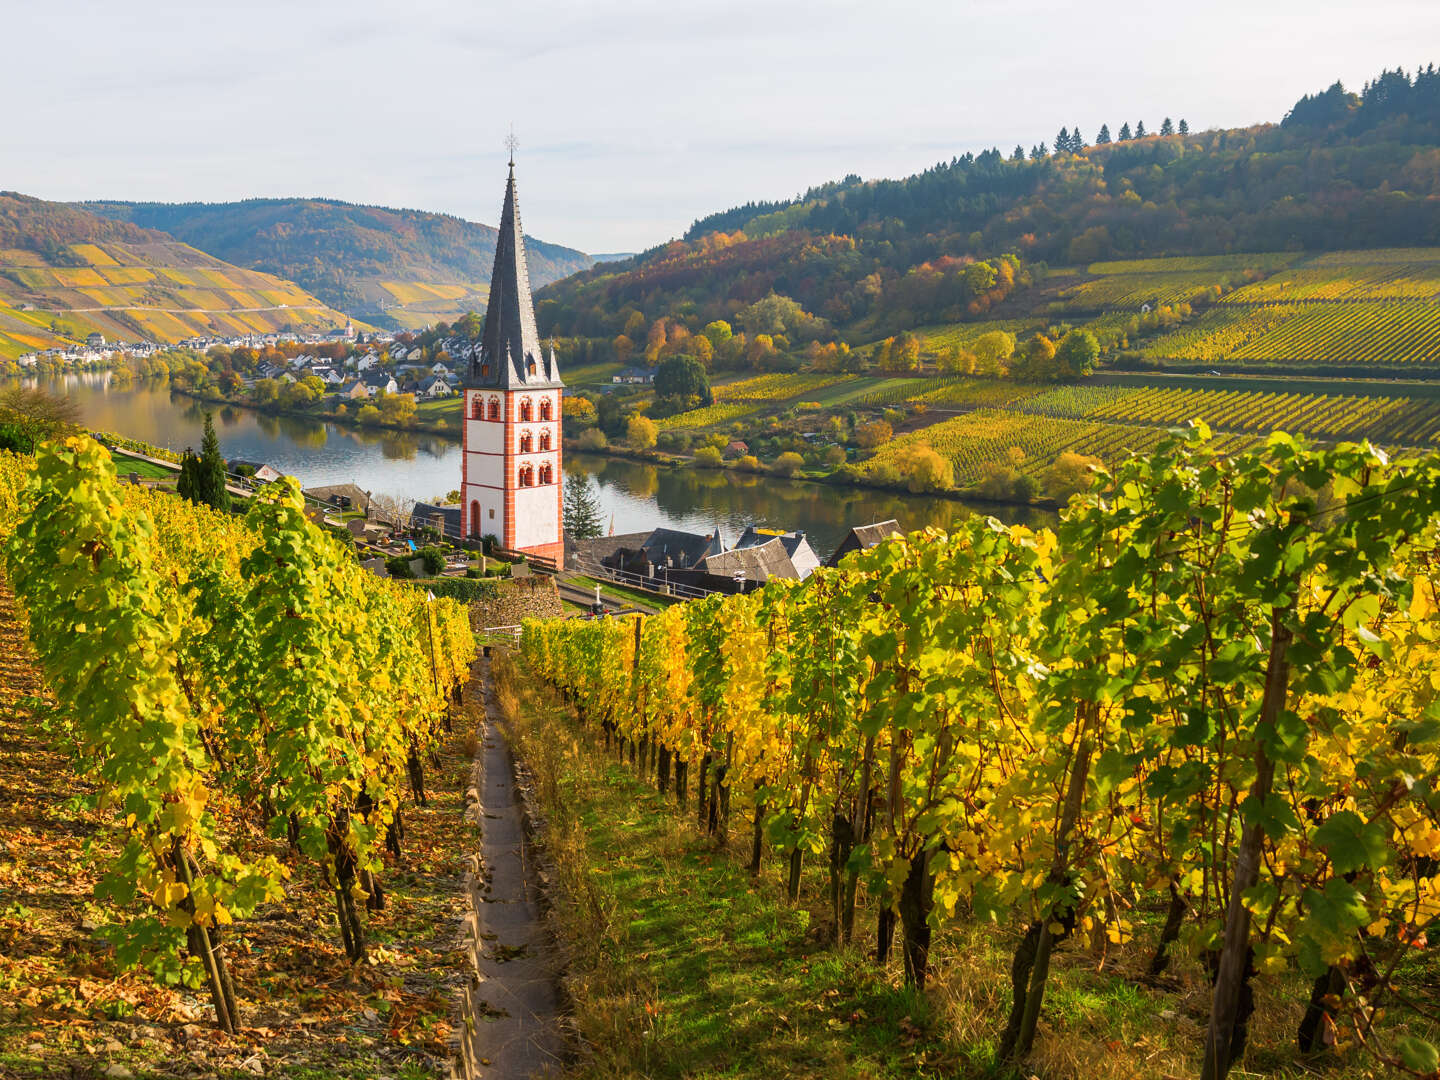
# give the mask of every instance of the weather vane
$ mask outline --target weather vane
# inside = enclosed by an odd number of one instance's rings
[[[510,132],[505,141],[505,144],[509,152],[509,163],[513,168],[515,150],[518,148],[519,142],[514,132],[512,123]]]

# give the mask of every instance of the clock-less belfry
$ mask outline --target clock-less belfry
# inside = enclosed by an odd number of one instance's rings
[[[512,137],[509,170],[481,345],[472,353],[464,380],[462,503],[466,536],[495,536],[506,549],[551,558],[563,564],[562,487],[560,432],[562,382],[553,348],[546,356],[539,341],[527,269],[515,181]]]

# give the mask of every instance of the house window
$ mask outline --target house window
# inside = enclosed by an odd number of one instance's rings
[[[488,363],[480,365],[480,374],[482,378],[490,376],[490,368]]]
[[[493,397],[489,400],[488,409],[489,411],[488,418],[493,421],[497,421],[501,419],[500,410],[500,405],[497,398]]]
[[[529,360],[527,368],[528,374],[533,375],[536,373],[536,362],[532,359]]]
[[[484,401],[477,395],[472,401],[471,418],[476,420],[483,419]]]
[[[539,439],[539,448],[542,452],[551,450],[551,438],[549,430],[541,432]]]
[[[540,401],[540,418],[543,422],[552,420],[552,403],[548,398]]]
[[[540,469],[540,484],[545,485],[553,483],[553,467],[547,464]]]
[[[521,400],[519,410],[520,413],[519,418],[521,422],[531,422],[533,418],[532,402],[528,397]]]
[[[534,486],[534,471],[532,466],[526,465],[519,470],[519,487],[525,487]]]
[[[493,507],[490,507],[488,513],[489,518],[493,520],[495,516],[495,511]]]
[[[469,535],[477,538],[480,534],[480,523],[481,519],[480,510],[480,504],[476,501],[472,501],[471,505],[470,522],[470,530]]]
[[[531,432],[526,431],[521,434],[519,441],[519,453],[529,453],[533,452],[533,436]]]

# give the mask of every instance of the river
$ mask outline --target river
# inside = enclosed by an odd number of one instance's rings
[[[75,400],[86,426],[177,450],[200,447],[205,411],[211,410],[225,458],[263,462],[298,478],[304,486],[351,482],[372,493],[433,502],[459,487],[461,456],[458,440],[435,435],[364,431],[329,423],[204,404],[172,392],[163,381],[112,382],[109,372],[66,375],[42,384]],[[907,530],[929,526],[949,527],[974,511],[955,499],[829,486],[757,475],[658,467],[624,459],[570,454],[564,463],[571,482],[582,475],[593,478],[606,529],[620,534],[663,526],[702,533],[718,526],[728,544],[749,525],[804,530],[816,553],[824,560],[852,526],[894,518]],[[985,504],[977,509],[1005,520],[1039,524],[1053,520],[1053,514],[1028,508]]]

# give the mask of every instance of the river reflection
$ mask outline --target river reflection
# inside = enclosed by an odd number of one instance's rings
[[[109,373],[86,373],[45,381],[46,388],[69,395],[79,406],[84,424],[176,450],[200,447],[205,412],[212,411],[224,456],[266,463],[311,485],[353,482],[370,493],[422,500],[436,500],[460,485],[461,451],[454,439],[424,434],[358,430],[301,417],[265,415],[233,407],[208,405],[171,392],[164,380],[114,382]],[[932,526],[948,529],[972,512],[992,514],[1010,523],[1049,524],[1054,514],[1022,507],[981,505],[973,510],[956,500],[798,482],[754,474],[672,468],[594,455],[571,455],[565,463],[568,474],[594,476],[606,530],[622,533],[645,531],[661,525],[700,533],[719,527],[728,543],[749,525],[805,530],[819,556],[825,559],[852,526],[894,518],[907,530]]]

